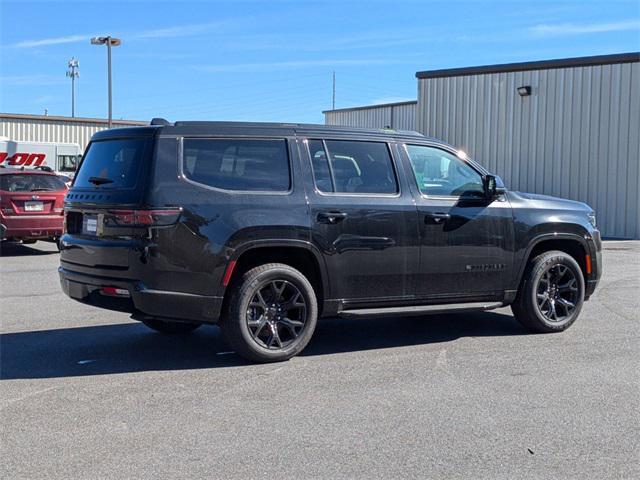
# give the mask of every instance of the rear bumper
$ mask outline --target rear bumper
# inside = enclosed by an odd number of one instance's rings
[[[0,217],[0,234],[2,238],[45,238],[60,237],[63,232],[63,217],[60,215],[13,215]]]
[[[59,266],[58,270],[62,289],[67,296],[80,302],[102,308],[130,313],[178,320],[193,321],[205,323],[217,323],[222,305],[222,297],[215,297],[168,291],[162,291],[149,289],[140,281],[97,276],[79,273]],[[102,295],[99,290],[104,287],[114,287],[128,290],[130,297],[115,297]]]

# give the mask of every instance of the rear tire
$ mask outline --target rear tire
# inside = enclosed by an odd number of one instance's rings
[[[562,251],[548,251],[531,260],[527,267],[519,290],[515,300],[511,307],[515,317],[529,331],[537,333],[550,333],[564,331],[572,325],[579,315],[584,301],[585,284],[582,270],[574,258]]]
[[[154,318],[145,318],[140,321],[150,328],[158,332],[166,334],[184,334],[192,332],[201,326],[201,324],[172,321],[167,321]]]
[[[239,281],[231,287],[230,297],[220,324],[223,337],[227,343],[236,353],[249,360],[262,363],[285,361],[300,353],[306,346],[310,340],[316,327],[318,312],[316,295],[312,286],[308,280],[302,273],[288,265],[273,263],[254,268],[245,273]]]

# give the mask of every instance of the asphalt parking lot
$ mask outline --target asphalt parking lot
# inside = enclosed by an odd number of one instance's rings
[[[188,336],[170,337],[155,333],[123,314],[91,308],[69,300],[60,291],[56,270],[59,257],[53,245],[40,242],[32,246],[4,246],[0,263],[0,384],[1,434],[0,477],[5,478],[450,478],[640,478],[640,396],[640,242],[605,242],[605,273],[596,295],[586,304],[579,322],[562,335],[527,335],[506,309],[488,313],[393,319],[323,321],[304,355],[282,364],[249,365],[223,346],[216,327],[205,327]]]

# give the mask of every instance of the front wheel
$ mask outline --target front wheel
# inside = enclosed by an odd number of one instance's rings
[[[191,323],[171,321],[167,321],[155,318],[145,318],[140,321],[153,330],[166,334],[183,334],[192,332],[202,325],[195,323]]]
[[[274,263],[260,266],[249,270],[233,288],[226,310],[220,325],[223,337],[233,350],[247,359],[258,362],[274,362],[287,360],[301,352],[308,343],[315,329],[318,313],[316,296],[312,286],[306,277],[299,271],[287,265]]]
[[[525,272],[523,280],[512,308],[514,315],[519,322],[529,330],[538,333],[549,333],[563,331],[573,324],[579,315],[584,301],[585,282],[581,268],[573,257],[561,251],[549,251],[538,256],[531,261]]]

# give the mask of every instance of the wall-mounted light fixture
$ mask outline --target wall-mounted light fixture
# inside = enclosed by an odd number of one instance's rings
[[[521,86],[517,88],[517,90],[518,94],[523,97],[526,96],[530,96],[531,94],[531,86]]]

